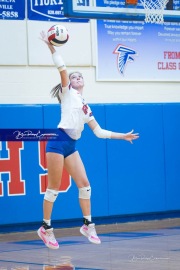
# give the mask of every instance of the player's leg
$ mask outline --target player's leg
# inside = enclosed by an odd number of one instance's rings
[[[53,229],[51,226],[51,215],[53,207],[53,205],[58,195],[61,182],[62,173],[64,164],[64,156],[60,154],[56,153],[48,152],[46,155],[48,174],[48,186],[44,197],[43,208],[43,223],[41,227],[39,228],[38,233],[39,236],[49,248],[55,249],[59,248],[58,242],[56,240],[54,236]]]
[[[61,179],[64,165],[64,159],[63,155],[56,153],[52,153],[50,152],[46,154],[47,165],[48,173],[48,182],[47,191],[48,191],[44,198],[44,202],[43,206],[44,212],[44,219],[48,220],[51,219],[51,216],[53,205],[57,197],[59,192],[59,188],[61,183]]]
[[[88,191],[84,190],[87,194],[86,196],[85,194],[86,199],[80,198],[84,195],[81,196],[79,193],[79,202],[84,216],[90,216],[91,212],[90,197],[91,191],[90,186],[86,173],[84,166],[78,152],[77,150],[76,152],[65,158],[65,160],[64,165],[69,174],[71,175],[80,191],[79,191],[80,193],[81,189],[86,188],[87,188]]]
[[[77,186],[79,190],[79,199],[80,207],[81,207],[84,218],[83,220],[84,224],[81,228],[80,232],[87,237],[88,237],[89,241],[98,244],[102,243],[101,242],[96,233],[95,226],[95,225],[91,220],[91,199],[90,201],[91,195],[91,189],[89,181],[87,177],[86,171],[78,151],[77,151],[65,158],[64,165],[69,174],[71,175]]]

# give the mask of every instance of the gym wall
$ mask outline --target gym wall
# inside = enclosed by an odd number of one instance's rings
[[[104,221],[104,217],[133,216],[140,214],[147,215],[151,213],[159,213],[171,211],[175,212],[180,210],[180,198],[179,194],[180,186],[180,159],[179,154],[180,144],[179,140],[180,132],[179,124],[180,110],[180,105],[176,103],[162,104],[137,104],[90,104],[93,112],[101,126],[110,130],[128,132],[133,128],[141,137],[132,144],[125,141],[96,138],[87,125],[77,146],[85,165],[92,188],[92,216],[98,218],[102,224]],[[0,225],[28,224],[42,222],[42,204],[47,181],[47,172],[45,159],[44,142],[0,142],[0,149],[0,202],[1,206]],[[9,128],[17,129],[28,128],[55,128],[59,120],[59,105],[0,105],[0,125],[2,129]],[[65,171],[60,194],[56,201],[52,217],[53,221],[63,222],[81,218],[82,214],[78,202],[78,191],[73,181]]]
[[[122,132],[133,130],[140,133],[140,138],[132,145],[123,141],[97,139],[86,126],[81,139],[78,143],[78,148],[84,162],[92,188],[92,215],[99,218],[126,215],[157,213],[180,210],[180,173],[179,142],[180,130],[179,126],[180,110],[180,85],[178,81],[135,81],[117,82],[113,81],[105,82],[96,81],[96,34],[95,21],[91,20],[86,23],[62,23],[68,28],[70,35],[69,43],[58,49],[61,53],[69,71],[80,70],[83,74],[85,81],[85,87],[84,96],[92,108],[93,112],[101,126],[110,130]],[[51,88],[59,82],[59,74],[54,66],[49,52],[46,46],[39,38],[39,33],[50,28],[54,22],[35,21],[25,20],[21,21],[1,20],[0,29],[2,40],[0,47],[0,129],[11,128],[55,128],[59,120],[59,106],[56,100],[51,98],[49,93]],[[24,224],[42,222],[42,203],[47,182],[47,173],[45,157],[45,144],[37,142],[0,142],[0,204],[1,208],[0,225]],[[68,220],[78,219],[82,217],[78,202],[78,191],[73,181],[65,171],[61,191],[54,208],[52,220]]]
[[[50,53],[46,45],[39,39],[40,33],[43,30],[47,31],[55,22],[33,21],[28,20],[20,21],[15,21],[1,20],[0,27],[0,31],[3,38],[0,47],[0,104],[54,104],[57,102],[51,98],[49,93],[51,88],[59,82],[59,75],[53,64]],[[70,35],[69,42],[65,45],[58,49],[62,55],[69,71],[80,70],[83,74],[85,81],[85,88],[84,95],[88,102],[93,103],[123,103],[176,102],[180,102],[180,91],[179,82],[168,81],[164,82],[150,81],[114,81],[104,82],[96,81],[96,60],[97,56],[96,39],[96,28],[94,19],[86,23],[62,23],[68,28]],[[145,67],[144,72],[146,72],[146,65],[149,63],[145,63]]]

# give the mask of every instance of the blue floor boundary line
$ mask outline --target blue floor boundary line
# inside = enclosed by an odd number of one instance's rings
[[[176,218],[180,218],[180,210],[177,211],[170,211],[154,213],[147,213],[128,215],[111,216],[95,217],[93,219],[93,223],[94,221],[96,225],[104,225],[118,223],[136,222],[141,221],[149,221],[166,219],[171,218],[171,219]],[[40,222],[33,222],[31,223],[19,223],[0,225],[0,233],[5,233],[18,232],[37,230],[41,224]],[[77,227],[82,225],[82,219],[69,219],[67,220],[52,220],[53,227],[61,229],[62,228],[70,228]]]

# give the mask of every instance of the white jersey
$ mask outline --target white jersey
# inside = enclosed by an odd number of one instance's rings
[[[80,93],[69,85],[66,87],[62,87],[62,92],[58,92],[61,100],[61,119],[59,125],[58,123],[58,128],[60,128],[64,129],[67,134],[73,139],[75,140],[79,139],[84,128],[84,124],[87,123],[93,119],[94,119],[92,112],[90,108]]]

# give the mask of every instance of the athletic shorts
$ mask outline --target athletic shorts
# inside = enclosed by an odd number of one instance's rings
[[[65,131],[61,129],[57,129],[57,133],[59,136],[60,140],[54,140],[56,141],[50,140],[48,141],[46,147],[46,153],[51,152],[60,154],[64,156],[65,159],[67,157],[76,151],[76,140],[72,139]]]

